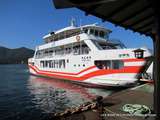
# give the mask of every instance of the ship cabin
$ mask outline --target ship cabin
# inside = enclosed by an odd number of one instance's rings
[[[90,51],[110,49],[116,49],[120,47],[123,48],[124,46],[120,41],[116,40],[109,40],[109,35],[111,32],[111,31],[102,27],[101,27],[94,24],[92,25],[87,25],[80,27],[70,26],[63,29],[59,30],[55,32],[52,32],[47,35],[43,37],[45,44],[41,45],[36,47],[36,51],[34,57],[36,58],[40,58],[57,56],[70,55],[68,54],[76,55],[89,54]]]

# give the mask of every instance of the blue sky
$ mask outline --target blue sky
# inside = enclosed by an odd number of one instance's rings
[[[114,38],[119,39],[128,47],[141,47],[145,46],[150,48],[154,48],[152,46],[152,41],[150,37],[146,37],[143,35],[138,34],[140,33],[135,33],[129,30],[125,30],[124,28],[114,26],[114,25],[108,22],[102,22],[102,20],[96,17],[89,15],[90,16],[85,16],[84,12],[79,10],[75,8],[63,9],[58,9],[60,10],[55,9],[52,3],[52,0],[0,0],[0,46],[3,46],[11,48],[26,47],[34,49],[35,46],[43,43],[43,41],[42,37],[51,31],[57,30],[64,27],[68,26],[70,20],[73,16],[76,19],[78,24],[80,23],[80,18],[82,24],[87,24],[98,23],[103,26],[113,31],[110,36],[110,38]]]

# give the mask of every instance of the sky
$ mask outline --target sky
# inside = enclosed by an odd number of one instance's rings
[[[55,9],[54,4],[53,6],[52,0],[0,0],[0,46],[11,48],[25,47],[33,49],[38,45],[44,44],[42,37],[52,31],[55,31],[62,28],[69,26],[70,19],[74,17],[77,21],[77,24],[80,24],[80,20],[82,25],[89,24],[97,23],[102,26],[113,31],[110,35],[110,38],[113,38],[121,40],[128,48],[147,47],[152,49],[153,47],[152,41],[150,37],[147,37],[136,32],[134,32],[130,30],[126,30],[123,28],[115,25],[108,22],[102,22],[102,20],[101,19],[91,15],[87,16],[86,17],[84,12],[76,8],[62,9]]]

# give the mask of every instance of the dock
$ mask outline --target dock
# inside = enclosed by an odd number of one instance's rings
[[[60,117],[55,118],[58,120],[153,120],[156,114],[152,113],[153,109],[153,88],[154,90],[153,84],[143,84],[143,85],[133,88],[125,90],[112,94],[112,95],[102,99],[101,103],[102,104],[97,106],[93,109],[89,108],[88,110],[77,112],[75,114],[71,114],[63,115]],[[144,105],[148,107],[151,111],[151,113],[149,114],[145,114],[141,116],[137,116],[123,111],[123,106],[127,104],[135,104]]]

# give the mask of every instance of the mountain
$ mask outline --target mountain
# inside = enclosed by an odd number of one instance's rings
[[[10,49],[5,47],[0,46],[0,64],[14,64],[23,63],[27,63],[28,59],[29,58],[33,56],[34,54],[34,50],[29,49],[24,47],[14,49]]]

